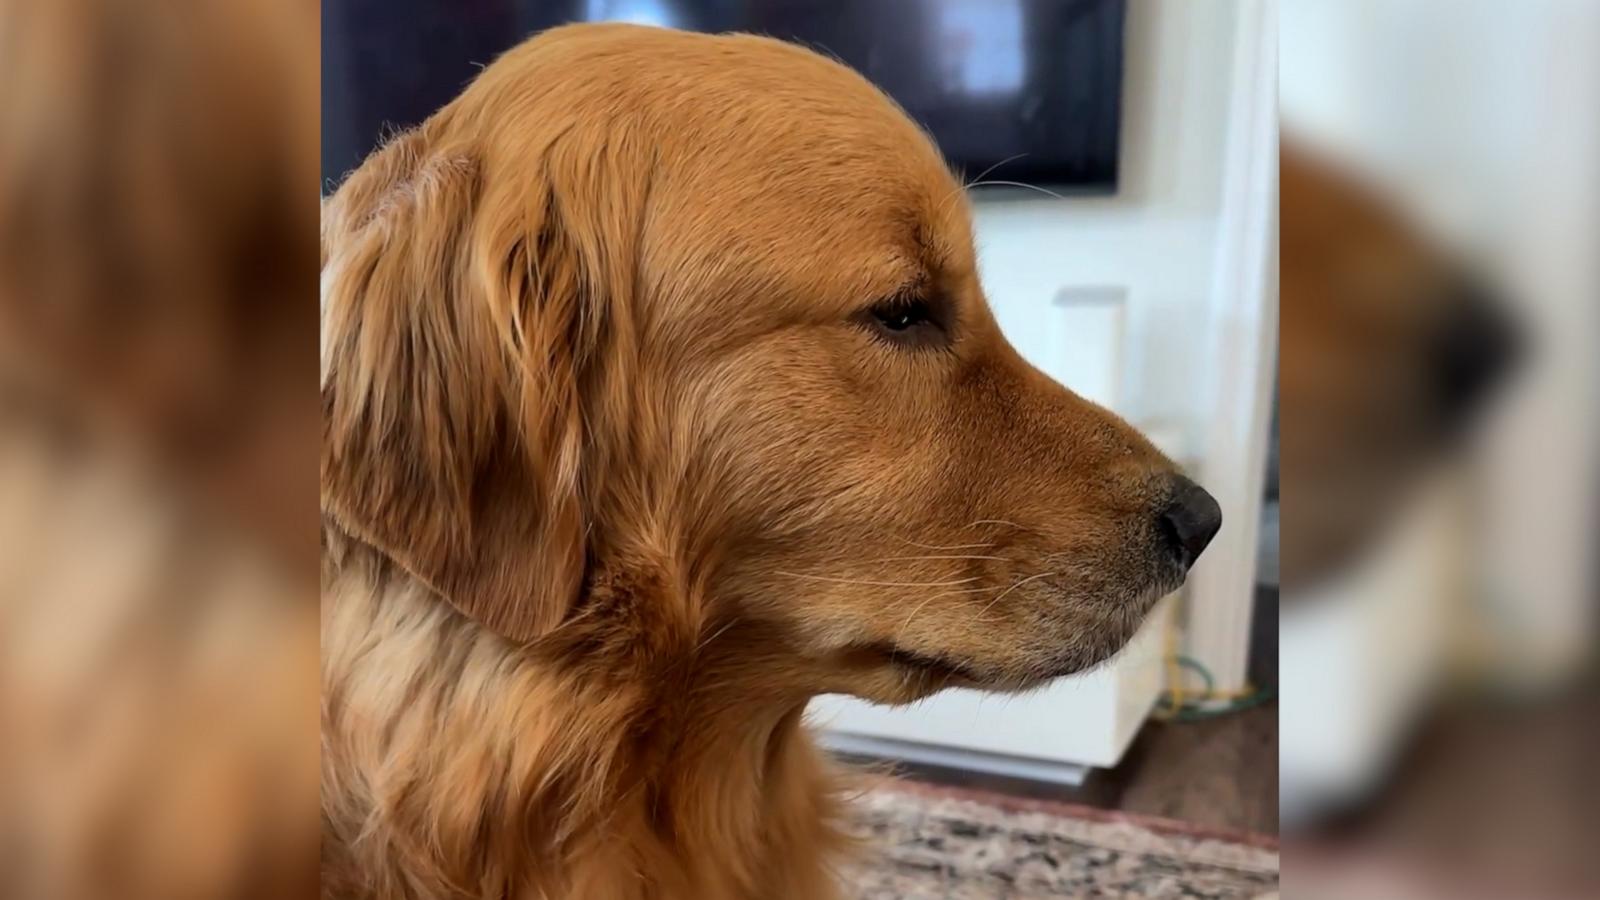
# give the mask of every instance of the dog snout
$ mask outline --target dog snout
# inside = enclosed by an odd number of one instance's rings
[[[1174,475],[1167,505],[1160,515],[1159,526],[1171,549],[1185,569],[1192,566],[1220,529],[1222,521],[1221,509],[1215,498],[1193,481],[1181,475]]]

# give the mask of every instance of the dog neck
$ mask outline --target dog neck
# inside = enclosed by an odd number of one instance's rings
[[[830,826],[838,811],[835,778],[801,727],[806,695],[764,679],[730,651],[732,632],[686,644],[670,627],[602,615],[540,648],[520,647],[489,633],[372,553],[343,552],[325,576],[323,618],[325,818],[329,878],[345,873],[355,895],[403,897],[460,891],[498,896],[733,897],[830,896],[823,858],[843,843]],[[651,588],[635,579],[601,579],[598,601],[623,601],[618,592]]]

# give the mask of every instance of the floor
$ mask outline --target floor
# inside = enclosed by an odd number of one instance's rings
[[[1036,800],[995,798],[992,793],[900,781],[882,782],[856,799],[855,834],[876,852],[842,866],[847,896],[864,900],[1040,900],[1047,898],[1119,897],[1128,900],[1183,898],[1190,900],[1228,900],[1272,895],[1278,886],[1279,854],[1275,841],[1231,839],[1215,830],[1150,827],[1147,819]]]
[[[917,780],[1163,817],[1197,825],[1275,835],[1278,829],[1278,794],[1277,703],[1273,703],[1210,720],[1180,724],[1151,721],[1145,725],[1117,769],[1093,771],[1083,785],[1076,788],[911,764],[900,766],[901,775]]]

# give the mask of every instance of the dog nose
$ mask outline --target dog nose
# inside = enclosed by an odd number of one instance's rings
[[[1515,322],[1493,297],[1470,285],[1456,293],[1449,313],[1430,341],[1429,358],[1434,370],[1435,402],[1441,424],[1448,428],[1460,425],[1469,417],[1483,397],[1518,360],[1522,345]]]
[[[1222,522],[1222,512],[1215,498],[1193,481],[1181,475],[1174,475],[1169,503],[1160,516],[1160,525],[1184,568],[1191,567],[1219,530]]]

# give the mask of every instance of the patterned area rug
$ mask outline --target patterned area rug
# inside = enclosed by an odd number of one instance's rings
[[[850,865],[844,873],[849,893],[860,900],[1055,900],[1059,898],[1256,898],[1277,896],[1279,856],[1274,838],[1192,828],[1179,823],[1050,802],[1021,800],[966,790],[892,780],[867,792],[859,801],[859,832],[879,858]]]

